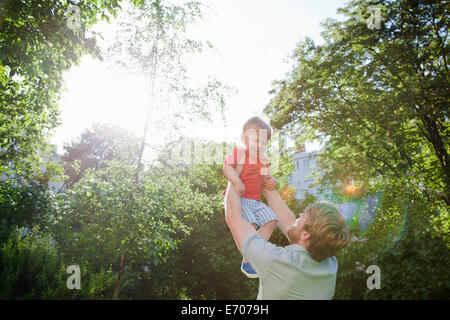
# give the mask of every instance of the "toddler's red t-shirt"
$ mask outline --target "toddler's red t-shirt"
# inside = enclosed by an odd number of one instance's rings
[[[270,175],[269,163],[262,163],[258,154],[250,156],[250,155],[247,149],[239,148],[234,148],[231,153],[227,155],[224,161],[224,164],[229,165],[236,169],[236,164],[243,164],[243,169],[240,178],[245,187],[245,193],[240,197],[257,200],[261,200],[261,192],[264,181],[264,175]],[[226,194],[226,190],[223,193],[224,196]]]

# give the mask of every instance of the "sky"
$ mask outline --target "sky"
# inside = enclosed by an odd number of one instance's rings
[[[210,125],[200,122],[189,126],[186,134],[192,137],[206,137],[220,141],[238,141],[242,124],[250,117],[256,115],[263,116],[262,111],[271,99],[270,91],[274,80],[281,79],[293,67],[286,61],[298,42],[308,36],[318,43],[322,43],[320,23],[329,18],[339,18],[336,12],[337,8],[344,6],[347,1],[335,0],[201,0],[209,6],[203,20],[190,28],[189,33],[195,38],[207,40],[213,43],[215,50],[193,58],[189,67],[192,78],[205,79],[212,76],[227,84],[235,90],[233,95],[227,100],[226,119],[226,127],[220,121]],[[79,66],[74,66],[64,74],[65,91],[60,102],[61,116],[61,126],[55,130],[51,141],[58,146],[58,153],[63,153],[63,145],[79,137],[83,131],[95,122],[106,122],[118,124],[139,136],[142,134],[144,111],[146,107],[147,91],[145,82],[139,77],[125,76],[107,64],[86,56],[82,60]],[[106,40],[114,34],[114,26],[103,23],[96,26],[96,31],[101,32]],[[307,152],[319,148],[315,142],[306,143]]]

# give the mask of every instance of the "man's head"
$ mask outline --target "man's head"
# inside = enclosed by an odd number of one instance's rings
[[[241,136],[241,140],[246,146],[249,151],[257,153],[264,153],[267,147],[267,143],[270,139],[272,131],[271,126],[259,117],[252,117],[244,123],[242,132]]]
[[[324,259],[334,256],[337,252],[347,245],[350,240],[350,231],[348,225],[340,214],[338,208],[331,203],[324,201],[318,201],[309,205],[296,221],[292,227],[288,231],[288,235],[292,243],[300,244],[306,248],[313,259],[320,262]]]

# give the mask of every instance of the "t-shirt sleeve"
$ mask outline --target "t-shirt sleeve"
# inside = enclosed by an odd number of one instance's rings
[[[239,148],[235,148],[225,157],[224,164],[232,166],[234,169],[238,163],[243,163],[243,158],[245,155],[245,149]]]
[[[254,233],[245,238],[242,245],[242,253],[258,274],[260,278],[265,277],[270,266],[273,257],[276,255],[279,248],[265,240],[262,236],[257,233]]]

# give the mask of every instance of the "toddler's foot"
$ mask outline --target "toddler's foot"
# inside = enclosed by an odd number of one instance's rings
[[[259,278],[258,274],[256,272],[250,264],[249,262],[243,262],[246,260],[243,260],[241,264],[241,271],[249,278]]]

